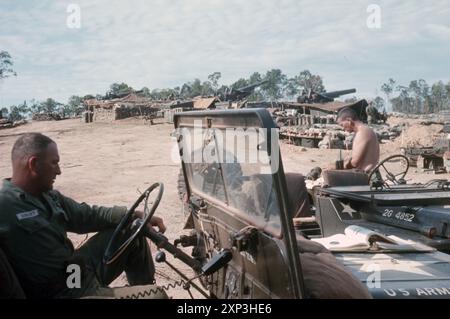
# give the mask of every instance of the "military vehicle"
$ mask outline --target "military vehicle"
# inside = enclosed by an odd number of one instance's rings
[[[381,162],[377,170],[382,179],[378,180],[361,173],[349,171],[331,171],[327,179],[328,186],[319,187],[308,193],[301,175],[284,172],[276,133],[271,133],[276,127],[266,109],[181,113],[174,116],[186,188],[187,228],[192,228],[192,234],[177,241],[185,246],[193,246],[192,257],[203,265],[216,262],[213,273],[201,280],[211,296],[221,298],[263,298],[348,297],[346,293],[353,288],[344,285],[330,297],[325,290],[332,289],[325,284],[311,279],[324,273],[315,273],[310,266],[353,275],[346,281],[357,291],[357,285],[349,283],[356,278],[376,298],[450,298],[450,292],[450,211],[446,208],[450,203],[449,181],[433,180],[426,184],[404,184],[409,165],[398,174],[386,169],[389,162],[405,158],[400,155]],[[245,154],[255,152],[260,156],[257,161],[234,161],[238,152]],[[247,142],[234,144],[224,141],[225,136],[234,138],[239,131]],[[252,132],[262,138],[250,144]],[[314,287],[321,287],[321,292],[314,291]],[[193,143],[195,138],[199,138],[201,143]]]

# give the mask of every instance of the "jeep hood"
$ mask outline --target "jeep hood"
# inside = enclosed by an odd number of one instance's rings
[[[379,253],[373,254],[364,253],[342,254],[335,254],[335,257],[359,279],[366,285],[374,298],[450,298],[450,256],[437,251],[428,253],[414,253],[392,254]]]

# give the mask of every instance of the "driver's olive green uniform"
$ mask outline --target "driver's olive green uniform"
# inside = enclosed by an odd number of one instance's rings
[[[90,206],[85,203],[78,203],[54,190],[43,194],[41,199],[34,197],[15,186],[8,180],[4,180],[0,195],[0,246],[7,256],[28,298],[77,297],[99,294],[113,296],[113,293],[102,288],[114,280],[122,271],[126,272],[130,285],[145,285],[154,283],[154,267],[149,248],[145,238],[137,239],[119,259],[102,274],[100,274],[102,256],[114,229],[126,212],[126,207],[112,207]],[[67,232],[74,232],[79,234],[99,232],[76,251],[67,236]],[[74,277],[68,277],[77,271],[67,265],[78,264],[81,270],[81,288],[77,288]],[[75,283],[75,288],[69,288],[66,282]]]

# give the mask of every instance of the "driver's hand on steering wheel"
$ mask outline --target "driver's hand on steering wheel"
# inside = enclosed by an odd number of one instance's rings
[[[161,233],[163,233],[166,231],[166,227],[164,223],[162,218],[156,216],[152,216],[149,222],[148,223],[147,227],[158,227],[158,231]],[[144,212],[136,210],[133,215],[137,218],[143,218],[144,216]]]
[[[159,232],[163,234],[166,230],[166,226],[165,226],[162,218],[156,216],[152,216],[152,218],[150,219],[148,227],[158,227]]]

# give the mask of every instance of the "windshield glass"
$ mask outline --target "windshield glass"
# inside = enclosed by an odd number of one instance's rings
[[[198,194],[206,194],[228,206],[234,209],[248,221],[258,227],[266,228],[280,236],[281,232],[280,212],[276,190],[273,184],[273,178],[271,168],[271,163],[267,149],[267,137],[265,129],[259,128],[214,128],[204,129],[197,128],[183,128],[179,131],[182,137],[180,145],[183,155],[191,191]]]

